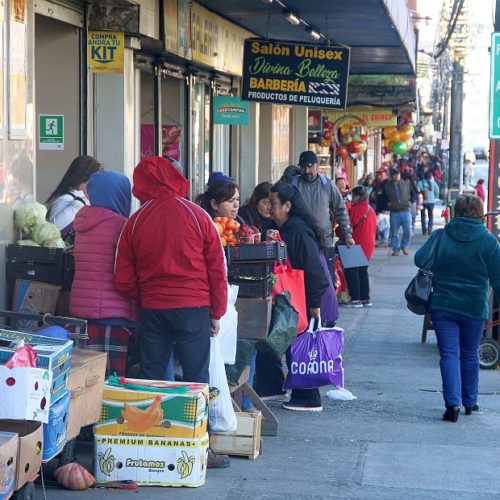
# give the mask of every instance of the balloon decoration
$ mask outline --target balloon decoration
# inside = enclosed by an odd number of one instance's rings
[[[382,132],[384,140],[383,143],[383,152],[391,151],[397,155],[401,155],[405,153],[413,147],[415,143],[414,134],[415,136],[415,129],[413,125],[406,120],[402,120],[402,125],[399,129],[395,127],[385,127]]]
[[[368,135],[366,124],[361,118],[355,115],[346,115],[339,118],[334,122],[331,135],[332,139],[335,143],[336,155],[338,159],[344,159],[348,157],[356,159],[367,150],[367,144],[366,140]]]

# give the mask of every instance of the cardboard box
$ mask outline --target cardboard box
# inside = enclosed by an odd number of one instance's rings
[[[105,482],[127,480],[134,480],[138,485],[159,486],[175,486],[198,487],[204,484],[207,464],[209,437],[207,433],[200,438],[195,439],[160,437],[134,436],[117,436],[95,435],[95,467],[94,474],[98,482]]]
[[[82,424],[81,424],[86,402],[84,397],[85,393],[85,387],[87,376],[87,364],[73,360],[68,382],[68,392],[70,396],[70,403],[68,416],[67,433],[67,440],[69,441],[75,438],[79,435]]]
[[[53,404],[65,393],[71,364],[71,355],[73,344],[72,340],[65,340],[42,336],[36,334],[0,329],[0,365],[11,358],[15,350],[15,344],[23,341],[27,344],[33,347],[37,354],[37,368],[43,368],[51,371],[52,375],[51,398]]]
[[[17,279],[15,283],[12,305],[12,310],[23,313],[36,314],[55,313],[60,287],[56,285],[40,282]],[[30,320],[18,320],[16,328],[25,331],[30,331],[35,332],[41,328],[36,321]]]
[[[0,432],[0,500],[9,499],[14,491],[15,483],[16,466],[18,449],[18,437],[15,433],[5,432]]]
[[[128,383],[136,386],[153,385],[164,388],[167,392],[153,392],[146,390],[129,389],[105,384],[102,405],[100,420],[94,427],[94,435],[158,437],[187,438],[202,438],[207,431],[208,403],[208,384],[138,380],[140,379],[127,379]],[[146,415],[154,410],[153,405],[159,409],[162,414],[159,419],[149,427],[143,427],[147,419]],[[134,411],[137,414],[141,412],[145,414],[132,419]]]
[[[50,390],[52,381],[50,371],[38,368],[30,368],[18,367],[10,369],[0,364],[0,418],[11,419],[18,419],[35,420],[47,423],[49,419],[49,411],[52,403]]]
[[[98,352],[80,349],[73,349],[72,357],[74,362],[84,364],[86,367],[84,390],[84,399],[85,401],[81,415],[81,427],[94,424],[99,421],[101,412],[101,407],[103,396],[107,359],[107,353]]]
[[[272,299],[252,298],[238,298],[235,305],[238,315],[238,325],[237,334],[238,338],[253,339],[267,339],[271,319],[272,305]]]
[[[70,397],[69,393],[67,391],[65,395],[54,404],[52,404],[49,413],[49,419],[48,423],[43,425],[43,441],[44,442],[42,459],[44,463],[50,460],[60,453],[67,441],[67,428]]]
[[[210,438],[210,447],[215,453],[242,456],[246,456],[250,459],[254,459],[260,454],[261,428],[262,416],[261,412],[254,413],[240,412],[236,412],[238,423],[236,431],[229,433],[211,433]]]
[[[18,447],[15,490],[18,490],[34,477],[39,471],[42,461],[43,437],[43,426],[40,422],[24,420],[0,420],[0,432],[10,432],[18,434]]]

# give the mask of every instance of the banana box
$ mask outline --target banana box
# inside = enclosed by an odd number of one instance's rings
[[[94,435],[99,436],[125,436],[191,438],[202,438],[207,431],[208,403],[209,392],[207,384],[140,380],[136,379],[125,379],[126,383],[119,387],[105,383],[100,419],[94,427]],[[159,389],[163,392],[153,392]]]
[[[200,438],[195,439],[164,437],[134,436],[115,436],[95,435],[95,441],[94,474],[98,483],[130,480],[135,481],[138,485],[157,486],[174,486],[197,487],[202,486],[205,482],[208,454],[209,438],[206,434]]]

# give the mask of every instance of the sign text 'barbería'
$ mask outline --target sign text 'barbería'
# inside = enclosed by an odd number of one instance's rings
[[[345,47],[332,46],[309,45],[294,43],[286,43],[253,39],[246,39],[244,49],[242,98],[246,100],[344,109],[346,104],[350,49]]]

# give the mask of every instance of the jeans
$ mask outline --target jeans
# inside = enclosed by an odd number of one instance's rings
[[[208,307],[193,307],[167,310],[147,309],[141,310],[140,345],[141,362],[140,367],[140,378],[152,380],[162,380],[166,374],[167,366],[171,356],[172,348],[175,341],[176,353],[180,359],[183,372],[183,380],[189,382],[209,383],[209,370],[211,329],[210,312]]]
[[[410,210],[406,211],[398,212],[390,212],[390,224],[392,236],[392,248],[394,252],[399,252],[401,248],[406,249],[409,245],[412,232],[412,219]],[[400,245],[399,238],[399,230],[402,225],[403,229],[403,236]]]
[[[479,376],[479,357],[478,350],[484,327],[484,320],[473,319],[459,314],[440,310],[431,310],[431,318],[436,334],[440,355],[440,365],[443,388],[443,396],[446,407],[462,405],[466,407],[472,407],[477,403]]]
[[[368,271],[368,266],[361,266],[363,267],[349,268],[344,269],[344,273],[346,278],[349,290],[349,295],[351,296],[351,300],[356,301],[366,301],[370,299],[370,295]]]
[[[255,348],[249,358],[249,363],[250,368],[249,373],[248,385],[253,388],[254,386],[254,380],[256,368],[256,360],[257,352]],[[242,396],[242,403],[241,407],[242,411],[247,411],[255,407],[249,397],[244,394]]]
[[[434,203],[425,203],[423,204],[423,208],[421,211],[421,216],[422,232],[424,236],[427,232],[427,227],[430,234],[431,230],[432,232],[433,224],[433,217]],[[426,210],[428,214],[428,226],[426,226]]]

